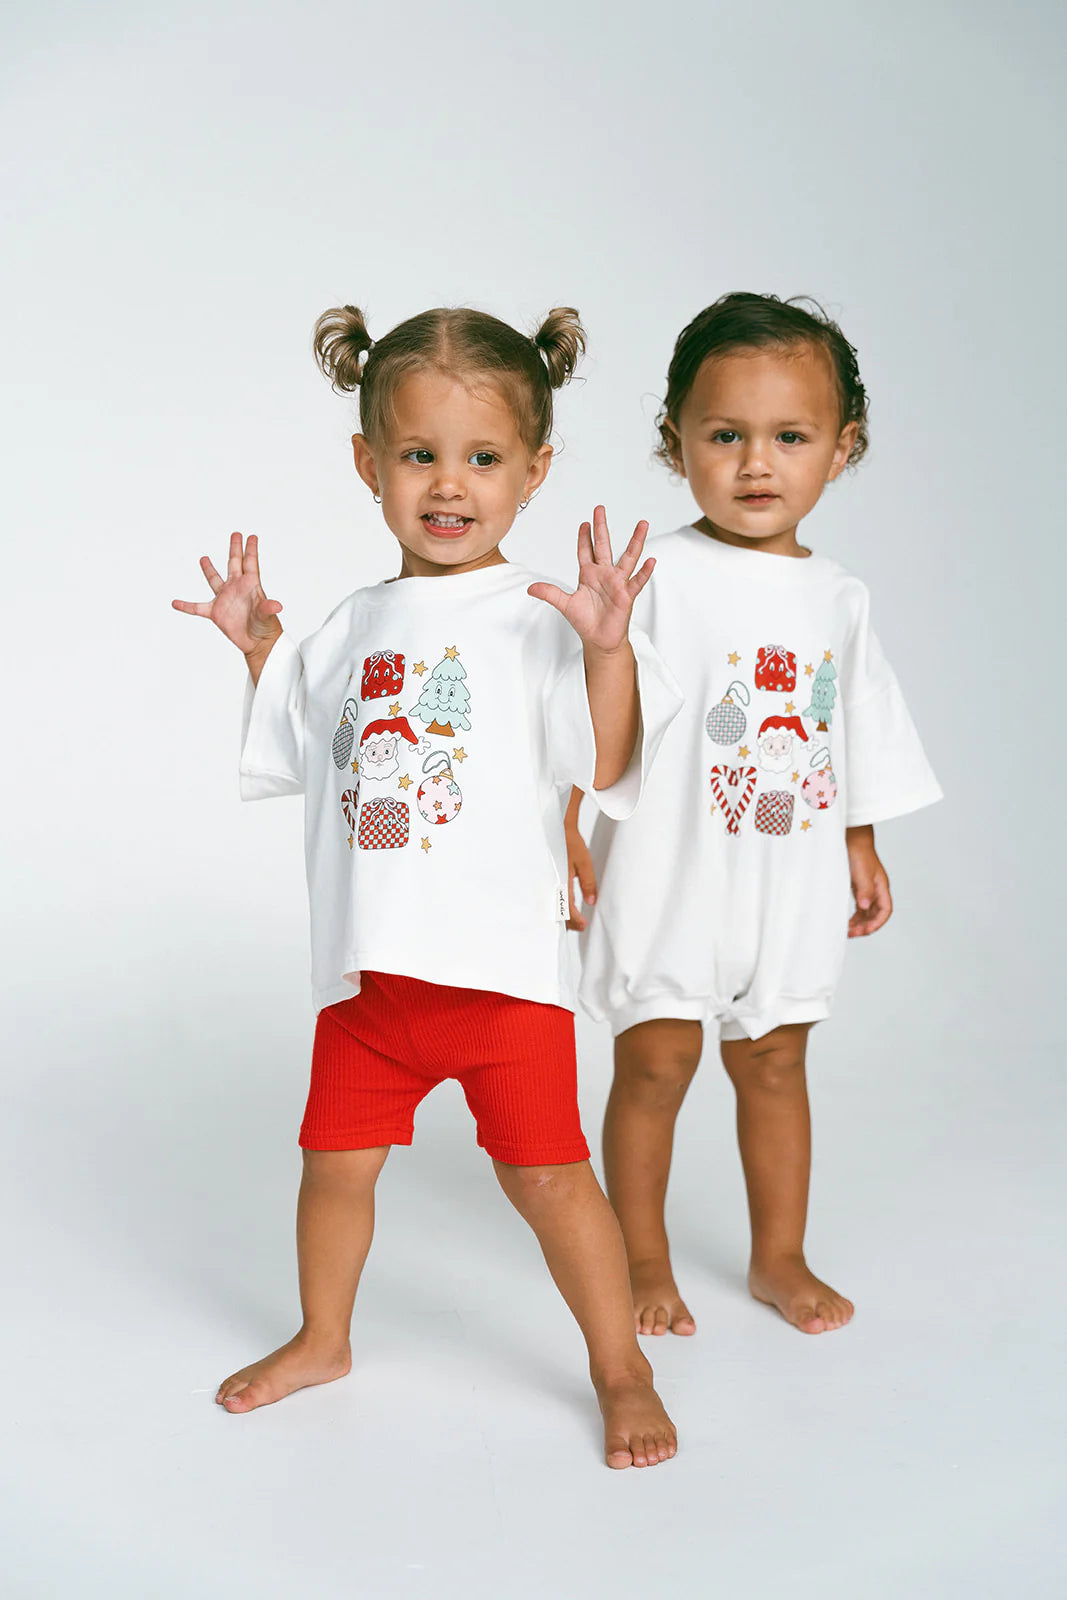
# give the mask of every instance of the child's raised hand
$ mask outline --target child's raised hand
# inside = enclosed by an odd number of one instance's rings
[[[637,571],[648,528],[647,521],[639,522],[629,543],[616,563],[613,559],[604,506],[597,506],[591,523],[582,523],[578,536],[579,585],[571,595],[551,583],[534,583],[527,592],[555,607],[578,633],[586,647],[605,652],[614,652],[626,641],[632,605],[650,577],[655,563],[649,557]]]
[[[890,918],[893,908],[888,875],[877,854],[874,846],[873,827],[863,826],[847,829],[847,841],[852,889],[856,908],[849,922],[848,933],[849,938],[868,936],[879,930]]]
[[[258,538],[253,534],[244,543],[239,532],[231,534],[226,579],[222,578],[208,557],[201,557],[200,566],[213,593],[212,602],[171,601],[173,608],[187,614],[208,618],[247,656],[267,653],[282,630],[276,616],[282,609],[281,603],[267,598],[261,586],[258,559]]]

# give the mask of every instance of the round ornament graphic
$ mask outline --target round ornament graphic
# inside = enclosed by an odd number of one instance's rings
[[[811,764],[813,769],[805,779],[801,787],[802,796],[806,804],[813,810],[827,810],[836,802],[838,788],[837,781],[830,764],[830,751],[824,747],[813,754]]]
[[[743,683],[734,680],[729,686],[721,702],[713,707],[706,717],[705,728],[708,736],[714,743],[725,746],[737,743],[744,735],[748,721],[741,707],[748,706],[750,699],[749,692]]]
[[[350,762],[354,742],[355,722],[358,712],[355,702],[350,699],[345,702],[339,725],[334,734],[332,746],[333,761],[339,770],[344,770]],[[351,708],[352,718],[348,716]]]
[[[437,825],[450,822],[457,816],[462,806],[462,793],[455,779],[446,752],[436,751],[429,755],[423,765],[423,771],[428,774],[417,791],[417,804],[420,812],[427,822]]]

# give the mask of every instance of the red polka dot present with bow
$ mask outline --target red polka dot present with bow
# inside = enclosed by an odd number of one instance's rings
[[[792,692],[796,687],[796,654],[779,645],[766,645],[758,648],[754,676],[755,685],[758,690],[774,692]]]
[[[401,693],[404,681],[405,659],[404,654],[388,650],[380,650],[372,653],[364,661],[361,680],[361,699],[368,700],[395,696]]]

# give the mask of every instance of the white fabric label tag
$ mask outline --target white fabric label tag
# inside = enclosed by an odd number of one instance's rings
[[[555,910],[557,919],[566,922],[569,915],[569,907],[567,894],[565,889],[561,886],[557,886],[556,893],[556,905]]]

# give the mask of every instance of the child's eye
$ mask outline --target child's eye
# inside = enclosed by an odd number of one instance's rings
[[[403,458],[414,461],[417,465],[427,465],[432,464],[434,458],[432,452],[428,450],[419,448],[415,448],[404,453]]]
[[[724,429],[716,432],[712,437],[713,442],[728,444],[735,442],[739,439],[740,435],[734,430],[730,429]]]
[[[779,436],[780,440],[787,445],[804,442],[804,436],[798,433],[791,431],[783,431]]]
[[[484,468],[492,466],[499,459],[493,452],[484,450],[474,452],[469,459],[469,463],[475,466]]]

